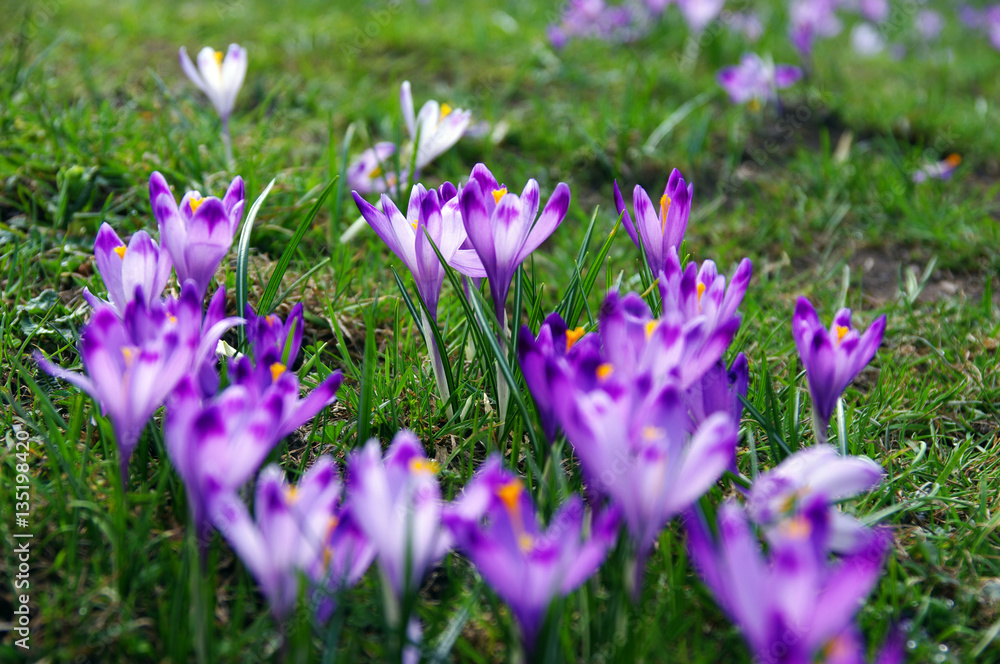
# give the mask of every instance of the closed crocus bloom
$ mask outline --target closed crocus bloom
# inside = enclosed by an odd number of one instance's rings
[[[305,474],[297,486],[286,484],[281,468],[274,465],[264,469],[258,478],[253,518],[234,493],[216,489],[210,496],[211,520],[231,545],[257,581],[278,620],[286,619],[294,608],[298,597],[300,575],[305,575],[311,587],[336,588],[355,584],[371,561],[371,551],[362,540],[341,538],[336,532],[341,529],[343,513],[338,509],[342,488],[331,457],[322,457]],[[318,592],[321,610],[329,595],[324,589]],[[333,548],[342,544],[340,552]]]
[[[693,185],[687,185],[679,170],[673,169],[663,194],[655,207],[646,192],[640,185],[636,185],[633,191],[633,204],[635,215],[635,222],[630,215],[616,181],[614,185],[616,210],[622,217],[622,223],[636,247],[644,248],[648,266],[655,276],[665,268],[668,253],[671,248],[679,249],[684,237],[690,215],[693,192]]]
[[[785,64],[775,65],[770,58],[764,59],[754,53],[743,54],[739,66],[724,67],[719,71],[717,77],[718,83],[728,94],[732,103],[741,104],[750,102],[763,103],[778,101],[778,90],[788,88],[802,78],[802,70],[798,67]]]
[[[454,536],[457,546],[466,553],[487,582],[510,607],[520,626],[526,651],[531,655],[549,606],[555,598],[569,594],[597,571],[617,536],[617,520],[610,511],[596,519],[589,536],[583,537],[585,511],[580,496],[572,496],[552,516],[547,529],[541,528],[533,503],[520,478],[503,469],[498,455],[492,455],[446,513],[445,520]]]
[[[416,144],[415,171],[418,173],[426,166],[457,143],[468,127],[471,120],[471,111],[451,107],[447,104],[440,104],[434,100],[426,101],[418,113],[414,116],[414,105],[409,81],[404,81],[400,89],[400,102],[405,123],[411,138]]]
[[[155,172],[151,176],[149,185],[151,206],[159,227],[161,240],[172,259],[179,281],[193,280],[197,284],[201,297],[206,293],[218,267],[230,248],[242,218],[245,194],[243,180],[238,175],[232,182],[223,199],[212,197],[203,197],[196,191],[186,192],[179,207],[162,174]]]
[[[36,360],[45,371],[74,385],[97,400],[114,425],[119,451],[122,482],[126,482],[128,462],[145,424],[183,377],[213,352],[224,331],[241,320],[236,318],[224,319],[203,334],[201,304],[197,288],[192,282],[185,282],[179,300],[147,305],[144,297],[138,297],[128,304],[121,320],[108,306],[97,309],[81,334],[79,351],[87,375],[67,371],[36,354]]]
[[[127,247],[108,223],[103,223],[96,236],[94,248],[95,263],[107,290],[111,305],[119,315],[123,313],[127,304],[136,297],[136,290],[139,286],[147,304],[159,299],[169,279],[172,263],[169,253],[162,250],[146,231],[139,231],[132,235]],[[109,303],[95,297],[85,290],[83,295],[95,308]]]
[[[256,355],[262,354],[269,348],[276,349],[283,364],[289,367],[295,364],[304,334],[304,305],[300,302],[295,304],[284,322],[277,314],[256,315],[250,305],[246,304],[245,313],[247,338]]]
[[[877,581],[889,542],[887,537],[876,538],[862,551],[831,562],[824,544],[828,531],[828,512],[821,502],[806,508],[796,519],[786,522],[771,541],[768,556],[764,556],[742,508],[732,503],[725,503],[718,512],[718,538],[714,539],[700,516],[690,514],[686,521],[691,559],[718,603],[742,632],[757,660],[795,664],[811,664],[815,662],[864,662],[863,651],[850,653],[857,658],[843,658],[852,642],[849,637],[854,629],[853,617]]]
[[[794,339],[805,369],[815,414],[818,442],[826,442],[826,432],[838,400],[847,387],[873,358],[881,344],[887,319],[884,315],[878,317],[862,335],[851,326],[851,310],[846,308],[838,311],[829,330],[822,325],[812,304],[805,297],[800,297],[793,316],[792,329]]]
[[[518,359],[525,381],[538,409],[543,429],[549,441],[554,443],[558,427],[553,402],[554,396],[549,389],[549,373],[553,370],[548,366],[553,363],[567,363],[573,366],[582,360],[584,349],[598,350],[601,341],[597,333],[586,334],[581,326],[571,331],[558,313],[552,313],[544,321],[536,338],[527,326],[523,326],[518,339]]]
[[[356,523],[371,542],[376,552],[378,564],[396,600],[400,600],[405,592],[416,591],[428,570],[444,555],[450,544],[450,537],[441,525],[443,503],[436,475],[440,465],[425,456],[420,442],[413,433],[405,430],[397,433],[383,459],[378,441],[372,439],[360,450],[353,453],[348,462],[348,507]]]
[[[540,197],[538,183],[530,178],[519,197],[500,184],[484,164],[477,164],[470,175],[470,179],[459,195],[461,218],[473,246],[489,279],[489,285],[498,321],[505,326],[505,303],[514,274],[523,261],[549,237],[565,218],[570,202],[570,188],[564,183],[559,183],[539,216]],[[470,276],[482,276],[465,271],[456,265],[456,269]]]
[[[233,110],[237,94],[244,81],[247,68],[247,51],[236,44],[231,44],[225,54],[205,46],[197,55],[197,68],[188,55],[185,48],[181,47],[179,53],[180,63],[185,73],[197,87],[203,91],[212,103],[223,122],[227,122]]]
[[[773,469],[761,475],[753,484],[748,499],[748,513],[753,520],[766,528],[769,535],[779,532],[782,523],[799,517],[804,506],[814,504],[819,499],[829,510],[829,537],[826,545],[830,551],[843,554],[851,554],[868,545],[876,533],[851,516],[837,509],[835,503],[871,489],[880,483],[884,475],[883,467],[866,457],[841,457],[831,445],[819,445],[794,453]]]

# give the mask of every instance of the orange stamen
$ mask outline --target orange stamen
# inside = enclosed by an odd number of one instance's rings
[[[584,328],[580,326],[572,330],[567,330],[566,335],[566,350],[569,351],[572,347],[585,333]]]

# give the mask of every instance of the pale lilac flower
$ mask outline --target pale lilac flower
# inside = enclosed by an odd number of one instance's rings
[[[835,13],[839,0],[792,0],[790,11],[790,37],[794,45],[801,55],[810,56],[816,38],[828,38],[838,35],[841,29],[841,23]]]
[[[180,48],[179,55],[182,68],[191,81],[206,94],[224,123],[228,121],[234,107],[236,97],[244,81],[247,68],[247,54],[246,49],[231,43],[225,55],[209,47],[204,47],[197,56],[197,68],[193,64],[184,47]]]
[[[881,466],[866,457],[842,456],[830,445],[818,445],[795,452],[776,467],[757,478],[748,497],[748,514],[754,521],[764,527],[770,538],[780,531],[783,523],[799,517],[804,506],[824,504],[829,511],[829,536],[825,545],[828,550],[842,554],[852,554],[869,545],[876,532],[853,517],[839,510],[834,503],[872,489],[880,483],[885,473]]]
[[[304,575],[318,597],[321,614],[329,612],[330,593],[357,583],[372,560],[373,550],[353,526],[345,523],[345,514],[338,507],[342,489],[331,457],[321,457],[304,475],[297,486],[286,484],[282,470],[276,464],[265,468],[258,477],[253,519],[235,493],[216,487],[209,498],[211,519],[255,578],[278,620],[286,619],[294,608],[299,595],[300,575]]]
[[[243,180],[238,175],[231,183],[223,199],[211,196],[203,198],[198,191],[188,191],[182,199],[179,208],[163,175],[155,171],[150,178],[149,189],[152,209],[159,226],[162,245],[170,255],[180,283],[191,279],[197,284],[200,295],[204,296],[221,262],[229,251],[243,215],[245,193]]]
[[[912,178],[914,182],[921,183],[931,179],[948,180],[960,164],[962,160],[960,155],[956,154],[952,154],[940,161],[926,164],[913,174]]]
[[[749,41],[754,42],[760,39],[764,32],[764,27],[759,16],[756,12],[748,11],[750,12],[733,12],[729,14],[727,25],[733,30],[742,33]],[[724,20],[726,15],[723,14]]]
[[[718,82],[728,94],[732,103],[741,104],[753,101],[759,103],[778,102],[778,91],[789,87],[801,79],[802,71],[799,67],[783,64],[775,65],[770,58],[764,59],[753,53],[747,53],[742,56],[740,65],[721,68],[717,76]]]
[[[418,177],[422,169],[457,143],[463,135],[471,122],[471,111],[452,107],[447,104],[440,104],[434,100],[426,101],[418,113],[414,116],[414,105],[409,81],[404,81],[400,90],[400,100],[404,120],[409,133],[416,146],[415,172]]]
[[[411,431],[397,432],[383,460],[378,441],[370,439],[363,448],[352,453],[348,461],[348,509],[376,550],[378,564],[395,598],[400,601],[404,592],[417,591],[427,571],[445,554],[450,545],[450,537],[441,526],[443,503],[436,475],[440,465],[425,456],[421,443]]]
[[[925,9],[918,12],[914,19],[916,28],[918,32],[925,41],[932,41],[938,38],[944,27],[944,21],[942,17],[938,12],[929,9]]]
[[[399,181],[398,175],[394,173],[386,173],[385,169],[388,165],[388,159],[395,153],[396,145],[390,142],[380,142],[363,152],[350,163],[345,174],[347,186],[361,194],[382,193],[389,191],[390,186],[395,186]]]
[[[585,38],[594,38],[614,42],[626,42],[635,38],[641,31],[634,8],[623,6],[609,5],[602,0],[569,0],[561,12],[560,22],[548,26],[547,33],[550,42],[555,49],[562,49],[570,39]]]
[[[725,0],[675,0],[689,27],[695,33],[699,33],[713,20],[719,15],[725,3]]]
[[[120,317],[128,304],[135,298],[139,286],[147,305],[160,298],[169,278],[172,267],[171,255],[160,248],[147,232],[139,231],[132,235],[127,247],[107,222],[101,225],[95,240],[94,256],[97,269],[107,290],[110,303],[95,297],[88,290],[84,289],[84,297],[94,308],[110,305]]]
[[[853,49],[857,54],[868,57],[876,55],[885,50],[886,44],[880,32],[875,26],[870,23],[859,23],[852,28],[850,36],[851,45]]]

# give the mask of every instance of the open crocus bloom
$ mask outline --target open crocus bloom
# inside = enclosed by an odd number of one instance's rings
[[[428,190],[418,183],[412,188],[405,217],[387,195],[381,195],[381,211],[363,199],[358,192],[353,192],[354,199],[362,215],[376,233],[406,266],[413,276],[419,293],[434,321],[445,273],[444,269],[428,238],[432,240],[447,263],[466,275],[480,277],[487,275],[475,252],[461,247],[468,237],[458,210],[458,202],[453,184],[446,183],[438,190]]]
[[[663,316],[667,318],[676,318],[686,324],[702,318],[707,330],[713,330],[738,320],[737,311],[745,295],[752,273],[752,262],[747,258],[742,259],[728,283],[724,275],[720,275],[714,261],[705,260],[699,268],[692,260],[683,271],[676,249],[671,247],[667,254],[665,270],[659,275],[658,286],[661,295]]]
[[[694,185],[687,185],[679,170],[673,169],[663,194],[655,208],[647,193],[640,185],[636,185],[633,191],[633,203],[635,215],[635,223],[630,215],[616,180],[614,184],[615,202],[617,211],[622,217],[622,223],[636,247],[644,248],[648,265],[654,276],[665,268],[668,253],[671,248],[680,249],[689,220]]]
[[[440,489],[436,476],[439,466],[426,458],[420,442],[411,431],[397,432],[383,460],[378,441],[372,439],[361,449],[351,454],[348,463],[349,510],[375,549],[379,566],[395,598],[399,601],[404,593],[418,589],[425,574],[444,554],[450,545],[450,536],[441,528],[442,503]]]
[[[838,311],[829,330],[823,327],[813,306],[806,298],[800,296],[793,316],[792,331],[799,354],[805,368],[815,413],[818,419],[817,426],[818,435],[824,438],[838,399],[846,388],[873,358],[881,344],[887,319],[884,315],[878,317],[861,336],[851,325],[851,310],[846,308]]]
[[[232,182],[223,199],[212,197],[202,197],[198,191],[188,191],[182,199],[179,207],[162,174],[154,172],[150,178],[149,189],[152,209],[159,226],[161,240],[165,249],[170,253],[179,281],[193,280],[198,286],[200,295],[204,296],[219,265],[228,252],[242,218],[245,194],[243,180],[238,175]]]
[[[855,553],[870,542],[875,533],[855,519],[837,509],[834,503],[871,489],[880,483],[884,474],[882,467],[866,457],[841,457],[831,445],[820,445],[801,450],[790,456],[775,468],[760,476],[753,484],[748,500],[748,513],[755,522],[767,528],[769,538],[779,532],[782,523],[799,517],[804,506],[814,502],[816,496],[822,497],[829,510],[829,535],[827,546],[829,550],[843,554]]]
[[[778,101],[778,90],[788,88],[802,78],[802,71],[799,67],[783,64],[775,65],[770,57],[762,58],[754,53],[747,53],[742,56],[739,66],[725,67],[718,71],[717,80],[729,96],[732,103],[739,104],[750,102],[764,103]]]
[[[305,474],[297,486],[286,483],[281,469],[276,464],[264,469],[258,477],[254,519],[234,493],[217,489],[210,497],[211,520],[233,547],[257,581],[279,620],[286,618],[294,608],[298,597],[300,574],[304,574],[311,584],[337,588],[352,585],[360,578],[371,561],[372,553],[366,543],[349,533],[346,540],[337,533],[343,531],[342,514],[338,509],[342,488],[331,457],[322,457]]]
[[[510,607],[521,628],[526,650],[530,653],[534,648],[537,635],[544,622],[547,610],[554,598],[569,594],[597,571],[617,536],[617,518],[608,511],[596,520],[589,537],[583,538],[585,512],[581,498],[575,494],[553,515],[546,531],[541,528],[531,499],[520,478],[503,469],[499,457],[495,454],[489,458],[444,517],[458,545],[467,554],[487,582]]]
[[[195,85],[207,95],[223,122],[227,122],[233,110],[238,92],[243,83],[247,68],[247,51],[236,44],[230,44],[226,54],[205,46],[197,55],[197,68],[193,64],[184,47],[180,47],[179,56],[182,69]]]
[[[471,120],[471,111],[451,107],[447,104],[440,104],[434,100],[428,100],[421,108],[418,114],[414,115],[414,105],[409,81],[404,81],[400,89],[400,102],[405,123],[411,138],[415,143],[416,147],[415,171],[418,173],[435,159],[456,144],[465,132]]]
[[[692,514],[686,520],[690,553],[696,568],[722,608],[739,627],[757,660],[804,664],[819,662],[864,662],[863,650],[857,647],[853,617],[877,581],[889,541],[885,536],[874,538],[864,550],[832,562],[827,555],[828,513],[824,505],[807,506],[799,516],[785,523],[770,543],[769,555],[765,557],[742,509],[737,504],[725,503],[718,512],[718,540],[714,539],[700,516]]]
[[[186,281],[179,300],[147,305],[144,297],[139,296],[127,305],[121,320],[110,307],[99,307],[82,332],[79,349],[86,375],[65,370],[36,353],[36,359],[43,370],[76,386],[97,400],[114,425],[120,457],[121,477],[125,482],[129,459],[136,446],[145,424],[187,372],[199,365],[215,348],[224,331],[241,320],[236,318],[222,319],[203,335],[200,297],[194,283]]]
[[[530,178],[519,197],[500,184],[484,164],[476,164],[468,182],[459,195],[461,219],[488,278],[497,318],[501,325],[505,325],[505,303],[514,274],[523,261],[549,237],[565,218],[570,202],[570,188],[564,183],[559,183],[539,216],[540,197],[538,183]],[[457,270],[474,277],[483,275],[467,271],[463,266],[453,264]]]
[[[248,302],[245,311],[247,338],[256,356],[265,353],[267,349],[273,348],[277,350],[278,356],[286,367],[294,365],[300,349],[304,331],[304,305],[300,302],[295,304],[284,321],[274,313],[261,316],[256,315]]]
[[[167,251],[161,249],[146,231],[139,231],[132,235],[127,247],[107,222],[101,225],[95,240],[94,251],[95,263],[107,290],[110,304],[119,315],[123,313],[127,304],[135,298],[139,286],[147,305],[160,298],[169,278],[172,267],[171,257]],[[96,308],[108,303],[94,296],[85,290],[84,295],[88,302]]]
[[[397,146],[390,142],[381,142],[364,151],[349,164],[346,173],[347,184],[352,190],[364,195],[372,193],[380,193],[387,192],[391,186],[398,182],[398,176],[385,172],[387,161],[395,152]]]

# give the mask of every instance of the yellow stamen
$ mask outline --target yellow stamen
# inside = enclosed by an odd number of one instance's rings
[[[493,191],[492,194],[494,198],[496,204],[499,204],[501,198],[508,193],[507,187],[501,187],[501,188]]]
[[[418,226],[419,220],[414,220],[416,221],[411,222],[411,225],[415,232],[417,230]]]
[[[323,553],[323,567],[326,568],[329,566],[332,557],[333,551],[332,547],[325,545]]]
[[[204,198],[198,198],[192,197],[189,201],[190,207],[193,214],[204,201]]]
[[[601,379],[605,379],[613,372],[613,368],[612,364],[608,363],[603,363],[597,367],[596,372],[597,376]]]
[[[327,526],[327,530],[325,539],[329,539],[332,535],[336,529],[339,524],[339,518],[335,516],[331,516],[328,521]]]
[[[665,194],[661,197],[660,204],[660,213],[662,225],[661,230],[665,232],[665,228],[667,215],[668,210],[671,203],[671,199]]]
[[[503,503],[508,512],[515,512],[518,508],[518,501],[523,491],[523,485],[519,479],[514,479],[501,486],[497,491],[497,495]]]
[[[447,103],[443,103],[440,107],[440,115],[439,122],[444,120],[453,110],[451,106]]]
[[[130,366],[132,362],[134,356],[134,352],[132,348],[127,347],[123,347],[121,350],[126,366]]]
[[[121,259],[124,259],[124,256],[126,252],[126,248],[125,246],[115,247],[114,251],[118,254]]]
[[[437,474],[440,470],[440,465],[438,462],[416,457],[409,461],[409,469],[412,473],[419,474],[428,474],[432,475]]]
[[[214,56],[217,63],[221,68],[224,58],[224,54],[220,51],[215,51]]]
[[[281,375],[286,371],[286,366],[278,362],[276,362],[270,365],[270,371],[272,378],[272,382],[276,382]]]
[[[377,178],[383,174],[383,170],[381,166],[377,165],[376,166],[369,175],[370,179],[374,179]]]
[[[522,533],[518,538],[518,543],[520,550],[524,553],[529,553],[533,548],[534,544],[534,540],[530,535],[526,533]]]
[[[298,494],[298,490],[296,486],[290,484],[285,491],[286,501],[289,504],[294,504],[299,498]]]
[[[837,335],[837,342],[840,343],[845,335],[848,333],[849,329],[848,327],[837,325],[835,327]]]
[[[797,517],[786,522],[786,531],[788,536],[798,539],[804,539],[810,536],[811,532],[811,523],[804,517]]]
[[[702,303],[702,297],[707,288],[705,284],[700,281],[697,285],[697,298],[699,311],[701,311]]]
[[[273,315],[267,315],[265,318],[265,322],[270,326],[274,325],[276,321],[276,317]]]
[[[665,435],[665,431],[660,428],[652,426],[646,426],[643,430],[643,437],[647,440],[655,440],[661,438]]]
[[[645,335],[647,339],[651,337],[659,324],[659,319],[653,319],[646,323],[645,328]]]
[[[167,317],[170,323],[176,324],[177,323],[177,319],[176,316],[171,315]]]
[[[951,167],[954,168],[961,164],[962,160],[961,155],[954,153],[947,156],[944,161]]]
[[[747,105],[749,109],[753,112],[757,112],[761,109],[761,105],[759,99],[754,98],[749,101]]]
[[[566,335],[566,350],[569,351],[572,347],[585,333],[584,328],[580,326],[572,330],[567,330]]]

